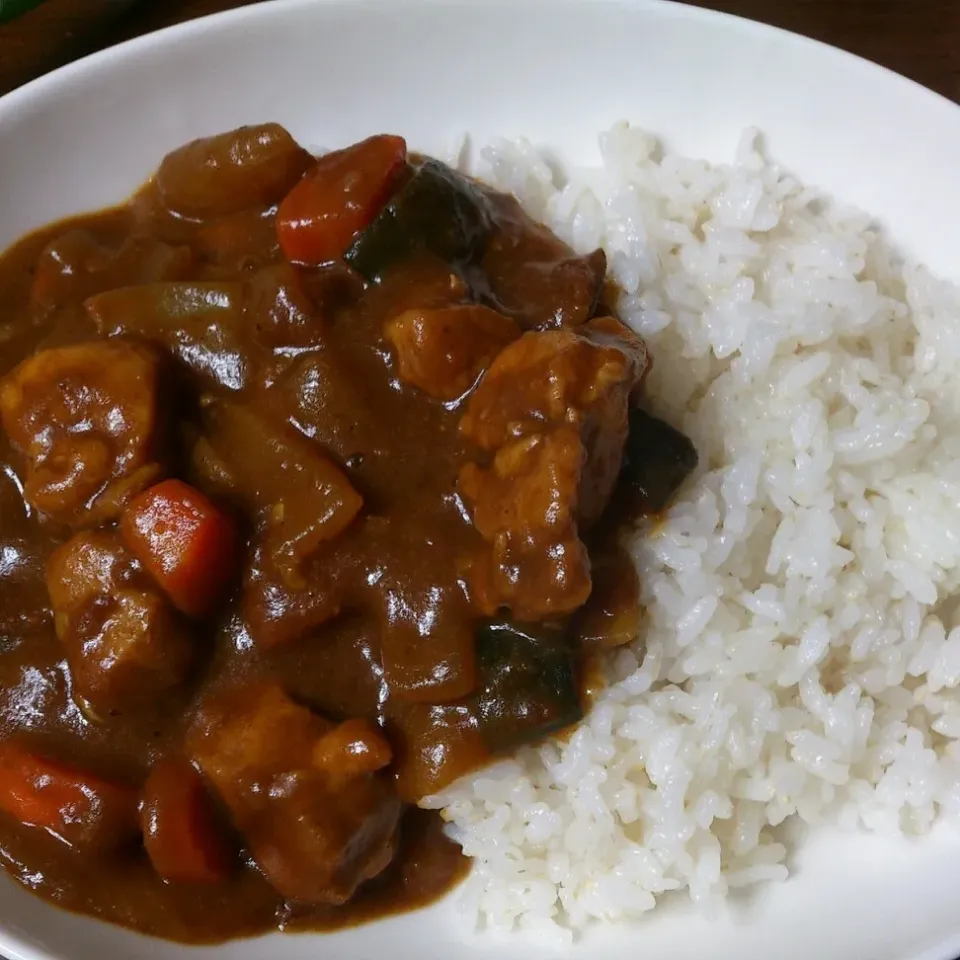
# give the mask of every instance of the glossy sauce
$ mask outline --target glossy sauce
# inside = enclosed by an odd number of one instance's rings
[[[336,590],[342,611],[298,640],[264,648],[253,643],[238,595],[204,629],[202,653],[188,683],[160,705],[102,723],[90,722],[75,702],[62,646],[55,636],[43,578],[45,559],[71,532],[25,507],[19,478],[20,462],[0,431],[0,736],[25,736],[48,753],[132,785],[142,783],[153,762],[180,749],[197,702],[245,681],[276,680],[298,701],[331,718],[365,716],[402,733],[400,752],[419,749],[414,732],[422,727],[445,758],[436,787],[490,759],[467,714],[454,705],[437,710],[394,697],[384,679],[382,637],[415,655],[424,635],[451,637],[472,629],[477,617],[463,598],[463,560],[481,544],[457,491],[457,475],[466,455],[457,403],[440,403],[400,382],[381,332],[386,321],[405,306],[450,296],[456,280],[446,265],[426,255],[408,262],[366,289],[332,270],[314,275],[323,302],[322,349],[284,350],[268,356],[251,332],[209,357],[213,374],[260,410],[326,446],[365,499],[364,516],[313,561],[310,576]],[[333,929],[429,903],[458,883],[469,867],[458,848],[443,836],[440,817],[409,806],[402,821],[400,850],[390,867],[342,907],[313,907],[285,902],[250,861],[227,882],[209,887],[168,884],[155,874],[139,848],[106,860],[83,857],[49,836],[0,816],[0,858],[9,872],[36,893],[62,906],[158,936],[190,943],[210,943],[276,929]],[[0,376],[37,349],[87,340],[97,334],[79,304],[90,291],[79,288],[52,309],[39,310],[30,298],[38,257],[51,242],[78,228],[105,247],[116,251],[133,235],[189,247],[190,280],[227,281],[280,261],[274,237],[272,208],[234,215],[206,225],[188,224],[162,212],[150,187],[126,207],[58,224],[28,237],[0,258]],[[527,240],[542,257],[546,231],[527,220],[513,201],[501,200],[512,255],[521,257]],[[186,388],[172,381],[168,399],[183,415],[184,434],[195,430],[198,419],[193,375],[178,367]],[[178,472],[210,488],[204,466],[186,454]],[[450,644],[425,656],[442,673],[445,657],[459,656]],[[257,578],[256,556],[248,564],[247,577]],[[409,793],[425,792],[422,780]]]

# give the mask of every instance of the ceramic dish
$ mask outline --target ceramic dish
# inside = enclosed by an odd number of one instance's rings
[[[249,122],[278,120],[306,145],[336,146],[385,129],[402,133],[415,148],[443,155],[464,131],[478,144],[499,136],[524,136],[580,164],[598,161],[596,133],[622,117],[658,133],[674,148],[713,161],[730,160],[745,125],[761,128],[768,152],[806,181],[872,213],[901,248],[949,279],[960,279],[960,182],[955,169],[960,150],[960,109],[909,81],[836,50],[752,23],[655,0],[396,0],[389,4],[352,0],[277,0],[160,32],[72,65],[0,100],[0,249],[43,222],[120,201],[142,182],[165,152],[189,139]],[[694,958],[948,960],[960,953],[960,931],[955,892],[960,884],[960,838],[942,826],[921,842],[818,831],[800,843],[789,882],[735,899],[716,922],[698,918],[683,898],[666,904],[641,925],[596,930],[579,940],[570,956]],[[432,909],[327,936],[281,936],[196,950],[152,940],[54,910],[5,879],[0,884],[0,952],[12,960],[93,960],[100,957],[166,960],[193,954],[215,960],[338,958],[540,958],[553,952],[519,935],[505,940],[475,935],[457,909],[457,893]]]

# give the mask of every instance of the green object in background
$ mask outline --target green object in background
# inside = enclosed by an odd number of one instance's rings
[[[0,0],[0,23],[9,21],[20,15],[33,7],[37,6],[43,0]]]

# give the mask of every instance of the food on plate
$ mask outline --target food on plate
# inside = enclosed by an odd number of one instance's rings
[[[614,316],[602,250],[579,255],[515,201],[437,160],[410,153],[402,137],[381,134],[316,159],[273,123],[197,140],[167,155],[153,179],[124,206],[41,229],[0,257],[0,323],[8,335],[0,377],[0,858],[10,873],[56,904],[172,940],[203,944],[275,929],[332,929],[428,903],[462,880],[468,863],[438,814],[417,806],[507,754],[572,732],[599,691],[601,658],[638,641],[644,621],[634,564],[625,546],[644,517],[663,512],[698,464],[691,441],[649,413],[645,379],[652,363],[642,338]]]
[[[681,891],[706,913],[716,915],[725,896],[738,888],[786,877],[804,823],[919,834],[960,810],[960,651],[957,456],[958,289],[899,256],[868,216],[843,207],[762,157],[752,131],[729,166],[678,156],[644,132],[620,123],[601,137],[602,169],[562,171],[528,143],[503,143],[486,150],[479,174],[539,214],[545,228],[583,254],[602,247],[609,279],[620,287],[616,314],[643,338],[653,360],[643,385],[649,408],[633,409],[617,496],[655,515],[627,545],[637,562],[638,585],[599,561],[592,564],[591,604],[575,617],[578,636],[599,648],[637,623],[616,610],[616,595],[640,589],[640,640],[614,648],[600,659],[606,683],[576,731],[525,750],[431,795],[425,805],[442,810],[476,864],[461,896],[485,926],[525,929],[562,944],[591,923],[641,918],[669,891]],[[647,478],[641,451],[654,443],[682,475],[699,455],[697,475],[673,497],[672,467]],[[500,308],[522,324],[500,287]]]
[[[679,157],[624,123],[601,136],[602,169],[557,171],[527,143],[503,143],[482,152],[478,181],[379,136],[315,162],[271,126],[256,176],[231,167],[220,191],[190,180],[190,162],[252,138],[248,129],[181,152],[161,194],[156,180],[123,208],[42,230],[0,258],[0,326],[7,337],[0,376],[0,852],[14,875],[42,877],[36,892],[67,906],[184,942],[214,941],[270,929],[329,929],[430,902],[467,873],[458,894],[488,927],[529,929],[562,943],[589,924],[641,917],[668,891],[682,891],[708,913],[733,889],[786,877],[797,823],[920,833],[957,812],[960,781],[960,553],[958,549],[956,289],[900,258],[867,217],[838,206],[764,159],[750,134],[729,167]],[[336,214],[349,163],[360,163],[347,216]],[[166,514],[193,517],[182,538],[156,528]]]

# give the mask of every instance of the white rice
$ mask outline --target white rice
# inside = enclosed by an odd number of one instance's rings
[[[960,618],[951,599],[960,589],[960,290],[897,258],[868,217],[830,202],[763,158],[750,131],[732,166],[717,167],[661,151],[654,138],[623,123],[601,137],[603,169],[568,171],[563,183],[528,143],[504,143],[483,152],[482,177],[510,192],[580,251],[602,246],[623,290],[620,314],[648,340],[655,359],[647,390],[655,409],[695,439],[702,464],[661,527],[633,544],[649,618],[641,640],[611,656],[611,684],[572,738],[526,750],[424,802],[442,808],[475,867],[464,893],[480,924],[499,929],[527,928],[567,938],[594,921],[634,918],[652,909],[663,892],[678,889],[711,914],[731,888],[787,878],[785,826],[792,820],[923,834],[938,817],[960,814]]]

